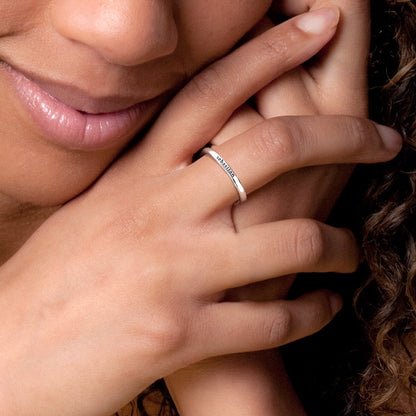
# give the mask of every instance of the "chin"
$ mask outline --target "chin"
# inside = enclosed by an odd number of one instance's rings
[[[31,183],[20,184],[11,190],[7,189],[2,192],[5,195],[10,199],[18,204],[27,204],[40,207],[52,207],[64,204],[77,196],[85,190],[91,183],[80,183],[76,184],[72,183],[62,183],[58,184],[56,180],[52,183],[45,183],[29,184]]]
[[[87,163],[87,161],[69,164],[58,163],[45,163],[42,165],[37,164],[34,166],[25,165],[23,169],[17,169],[0,179],[0,193],[6,196],[17,203],[29,204],[39,206],[48,207],[61,205],[71,200],[86,190],[98,179],[109,164],[108,160],[104,159],[97,163]]]

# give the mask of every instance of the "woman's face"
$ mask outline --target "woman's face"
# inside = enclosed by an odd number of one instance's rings
[[[66,201],[87,187],[105,168],[142,127],[153,117],[166,101],[166,96],[204,65],[228,51],[266,12],[272,0],[0,0],[0,194],[17,201],[45,205],[54,205]]]

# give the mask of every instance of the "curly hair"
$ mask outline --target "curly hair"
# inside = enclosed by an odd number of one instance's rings
[[[157,381],[142,392],[139,396],[117,412],[112,416],[179,416],[174,403],[163,380],[162,379]]]
[[[416,246],[416,87],[416,6],[412,0],[372,0],[372,22],[373,44],[369,66],[371,118],[393,127],[402,133],[404,140],[403,150],[394,161],[361,169],[359,173],[369,184],[362,211],[365,216],[362,232],[363,253],[370,271],[370,278],[357,294],[356,301],[357,310],[365,325],[372,353],[366,369],[363,373],[355,402],[355,414],[376,416],[397,414],[404,415],[416,415]]]

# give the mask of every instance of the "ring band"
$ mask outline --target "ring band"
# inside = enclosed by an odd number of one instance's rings
[[[247,195],[245,190],[243,186],[235,173],[226,161],[216,152],[210,148],[207,147],[202,150],[202,154],[206,154],[212,157],[218,164],[226,173],[231,180],[234,186],[237,191],[239,199],[235,203],[235,205],[243,202],[247,200]]]

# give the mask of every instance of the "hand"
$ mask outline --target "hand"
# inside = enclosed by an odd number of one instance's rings
[[[268,118],[281,115],[320,114],[346,114],[367,116],[367,61],[369,38],[369,1],[336,1],[336,6],[341,8],[342,24],[325,52],[306,66],[300,66],[278,78],[256,95],[257,111],[246,105],[240,108],[211,142],[219,144]],[[216,358],[175,373],[166,379],[170,391],[181,414],[193,416],[247,414],[278,415],[303,414],[303,410],[292,390],[277,351]],[[281,176],[253,194],[247,202],[234,210],[234,222],[239,230],[254,224],[281,219],[304,216],[322,219],[326,218],[348,178],[354,166],[336,165],[295,170]],[[234,290],[227,294],[228,299],[246,299],[259,300],[284,298],[294,278],[288,276]],[[313,9],[331,4],[331,1],[313,1],[291,0],[275,2],[274,13],[292,15],[303,12],[309,7]],[[265,18],[253,32],[253,37],[274,25]]]
[[[296,25],[300,18],[295,18],[255,39],[209,69],[194,80],[172,101],[138,148],[121,159],[89,190],[65,206],[47,220],[17,254],[0,269],[1,353],[0,407],[5,415],[53,415],[65,409],[65,415],[90,416],[108,414],[120,407],[151,382],[183,367],[212,356],[275,347],[317,330],[330,320],[339,307],[339,299],[324,291],[306,295],[294,301],[248,302],[221,302],[227,289],[294,272],[349,272],[357,266],[357,248],[350,233],[310,220],[289,220],[250,227],[236,234],[231,219],[231,206],[235,199],[235,190],[222,170],[207,156],[185,167],[197,149],[214,134],[224,120],[250,96],[281,72],[299,64],[315,53],[334,32],[330,29],[319,35],[301,32]],[[319,117],[272,118],[219,146],[217,151],[234,167],[249,194],[284,172],[310,165],[385,161],[398,153],[401,140],[397,133],[356,117]],[[289,45],[284,57],[270,47],[277,39]],[[253,52],[260,58],[244,66],[240,66]],[[350,135],[353,126],[365,134]],[[241,68],[240,78],[235,79],[235,68]],[[155,155],[160,155],[166,163],[159,163]]]

